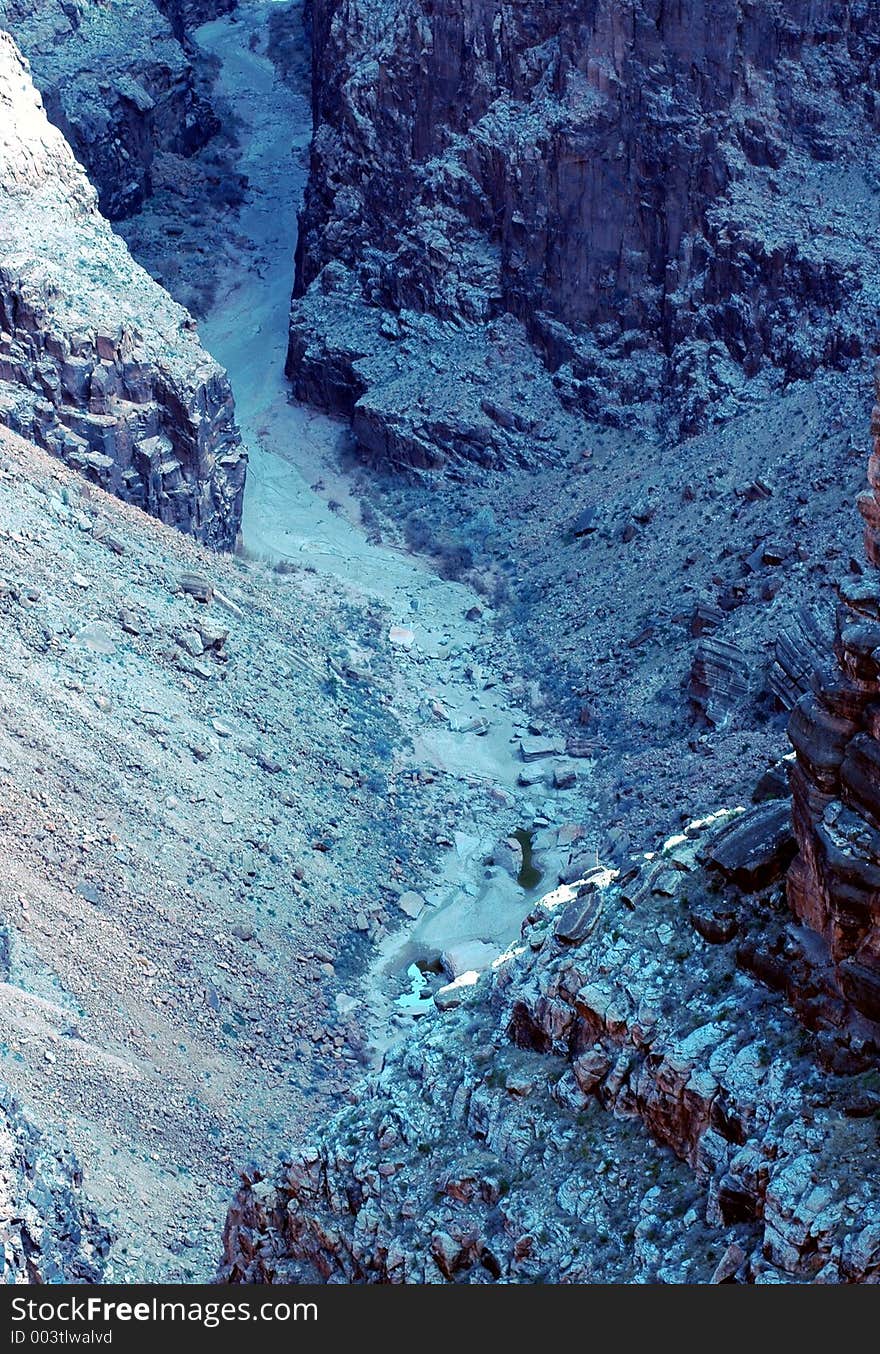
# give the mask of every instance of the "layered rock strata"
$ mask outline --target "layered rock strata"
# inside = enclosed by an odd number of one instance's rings
[[[874,571],[880,564],[880,405],[871,420],[874,443],[868,474],[870,489],[859,495],[858,505],[865,522],[865,549],[873,570],[840,585],[833,659],[815,674],[811,688],[793,710],[788,732],[798,757],[791,773],[798,855],[789,874],[788,895],[792,911],[813,937],[814,966],[825,978],[827,993],[821,1017],[833,1026],[864,1024],[866,1038],[876,1040],[880,1023],[880,720],[880,579]]]
[[[0,0],[0,27],[10,31],[32,66],[35,82],[43,95],[49,117],[62,131],[99,192],[101,211],[112,220],[134,212],[150,193],[154,158],[158,152],[190,155],[215,134],[219,126],[184,44],[189,26],[232,7],[234,0],[170,0],[157,6],[149,0],[111,0],[111,4],[87,0]]]
[[[745,905],[700,864],[714,849],[697,826],[611,884],[601,878],[544,900],[524,924],[522,943],[452,1012],[427,1020],[417,1036],[388,1055],[383,1069],[315,1143],[295,1154],[270,1179],[247,1175],[228,1215],[223,1276],[229,1282],[863,1282],[880,1277],[880,1203],[876,1190],[877,1140],[872,1118],[878,1079],[823,1071],[803,1030],[780,999],[740,967],[741,942],[768,911],[785,919],[778,879],[786,857],[777,843],[762,862],[760,903]],[[758,837],[770,839],[745,824],[737,827],[742,858],[755,863]]]
[[[240,518],[246,462],[234,420],[233,397],[225,374],[200,345],[192,319],[134,261],[98,211],[95,193],[59,131],[49,123],[24,61],[9,36],[0,33],[0,420],[120,497],[218,548],[233,546]]]
[[[782,8],[734,0],[687,0],[681,5],[544,2],[501,7],[483,0],[378,5],[369,0],[312,0],[315,136],[300,236],[288,369],[298,395],[350,415],[366,453],[388,464],[434,466],[460,457],[497,463],[541,458],[541,441],[568,412],[618,422],[672,407],[686,432],[738,408],[750,381],[776,387],[858,354],[871,319],[861,300],[862,282],[875,271],[871,148],[876,135],[877,5],[797,1]]]

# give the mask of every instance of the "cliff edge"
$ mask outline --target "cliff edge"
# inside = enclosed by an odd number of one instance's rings
[[[60,132],[49,123],[26,64],[9,35],[0,33],[0,422],[39,444],[106,489],[218,549],[233,547],[240,519],[246,462],[234,419],[233,397],[224,370],[201,348],[191,316],[140,268],[98,211],[96,195]]]

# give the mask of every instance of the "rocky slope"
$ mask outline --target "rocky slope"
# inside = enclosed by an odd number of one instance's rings
[[[191,318],[134,261],[98,211],[95,194],[59,131],[49,123],[24,62],[8,34],[0,36],[0,420],[53,452],[92,481],[215,547],[232,547],[239,527],[246,461],[235,426],[232,396],[224,371],[201,348]]]
[[[49,454],[0,427],[0,704],[7,713],[0,734],[0,1075],[48,1135],[67,1141],[81,1161],[90,1203],[117,1237],[108,1261],[107,1281],[200,1281],[216,1269],[224,1213],[242,1162],[274,1159],[287,1142],[340,1103],[368,1059],[367,1042],[382,1027],[371,1007],[373,945],[388,940],[413,913],[413,889],[442,897],[465,876],[452,841],[466,832],[476,846],[510,828],[514,796],[496,779],[493,739],[449,727],[471,720],[507,689],[492,669],[484,623],[463,620],[454,645],[432,627],[439,584],[424,572],[425,597],[407,648],[393,641],[389,626],[401,613],[325,573],[320,511],[312,510],[311,534],[284,569],[215,553],[102,491]],[[396,974],[382,999],[390,1005],[403,984]]]
[[[0,1255],[0,1282],[16,1284],[53,1283],[100,1283],[110,1237],[82,1200],[80,1167],[69,1152],[53,1150],[45,1144],[34,1127],[5,1089],[0,1087],[0,1229],[3,1249]]]
[[[763,971],[755,953],[786,909],[778,878],[790,853],[787,805],[762,806],[726,825],[726,838],[698,824],[612,882],[601,874],[548,897],[524,923],[522,940],[454,1011],[429,1018],[415,1040],[389,1055],[383,1069],[321,1135],[268,1178],[248,1174],[227,1218],[223,1278],[230,1282],[621,1282],[682,1283],[877,1282],[880,1263],[876,1063],[830,1072],[780,997],[753,977],[785,959],[781,950],[766,954]]]
[[[116,1234],[109,1279],[204,1279],[216,1264],[222,1216],[236,1166],[254,1153],[274,1155],[278,1130],[337,1097],[364,1053],[349,1007],[334,1000],[364,962],[365,939],[353,929],[358,910],[385,914],[373,862],[386,880],[414,850],[408,783],[395,784],[393,757],[402,733],[388,703],[386,657],[371,654],[378,619],[301,568],[284,574],[215,554],[99,490],[37,448],[0,428],[0,481],[4,506],[0,553],[0,700],[7,713],[0,741],[3,970],[0,974],[1,1076],[45,1131],[68,1141],[82,1163],[90,1200]],[[388,821],[384,795],[397,791],[401,812]],[[319,1083],[322,1097],[303,1095]]]
[[[532,715],[564,726],[584,768],[584,822],[603,862],[619,864],[629,851],[649,849],[679,824],[724,804],[743,803],[763,774],[787,749],[786,714],[805,689],[810,661],[831,651],[836,581],[847,571],[855,582],[862,567],[853,526],[853,502],[863,484],[871,381],[867,373],[823,373],[684,443],[587,425],[579,453],[527,475],[490,469],[466,476],[434,475],[427,484],[405,483],[399,475],[376,478],[364,469],[358,479],[367,501],[364,518],[388,539],[400,538],[429,553],[439,570],[471,582],[497,611],[496,631],[516,641],[520,665],[533,681]]]
[[[107,4],[89,0],[0,0],[0,27],[11,32],[30,64],[52,122],[61,129],[99,193],[101,210],[112,220],[134,212],[150,194],[157,155],[190,155],[218,131],[219,124],[185,45],[187,28],[231,7],[235,0],[217,0],[153,5],[150,0],[113,0]]]
[[[315,134],[309,188],[301,225],[288,369],[298,395],[352,415],[363,450],[386,464],[432,466],[460,458],[497,465],[557,458],[571,440],[571,417],[652,421],[665,404],[685,432],[728,414],[752,395],[842,363],[861,351],[874,324],[877,9],[874,4],[799,2],[782,7],[728,0],[692,0],[680,5],[539,3],[502,8],[484,1],[390,4],[367,0],[313,0]]]

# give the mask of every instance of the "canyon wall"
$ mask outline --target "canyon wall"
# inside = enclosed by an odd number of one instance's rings
[[[621,1282],[681,1283],[877,1282],[880,1271],[880,1201],[876,1187],[878,1073],[832,1072],[816,1058],[813,1043],[781,998],[742,967],[746,942],[785,921],[778,885],[787,854],[776,828],[784,803],[712,825],[694,825],[611,881],[600,873],[542,901],[524,922],[522,939],[475,988],[458,991],[459,1008],[426,1018],[417,1033],[388,1053],[383,1067],[321,1133],[266,1178],[249,1171],[227,1217],[222,1278],[228,1282],[556,1283]],[[731,869],[745,888],[729,891]]]
[[[431,465],[459,456],[493,462],[541,457],[540,435],[568,412],[614,422],[653,418],[663,405],[685,433],[735,410],[753,390],[779,386],[859,355],[874,318],[862,303],[862,282],[876,271],[875,176],[880,5],[792,0],[783,5],[716,0],[619,5],[603,0],[498,5],[488,0],[408,0],[393,6],[370,0],[312,0],[315,132],[307,197],[302,217],[288,368],[298,395],[351,415],[365,451],[389,462]],[[519,382],[505,373],[504,351],[518,344],[532,356],[515,356]],[[486,364],[497,388],[476,392]]]
[[[217,548],[233,547],[240,518],[246,460],[234,421],[233,399],[225,373],[201,347],[191,317],[133,261],[126,247],[100,215],[94,191],[59,131],[49,123],[25,63],[8,35],[0,33],[0,421],[59,456],[106,489]]]
[[[814,969],[825,977],[816,1000],[825,1020],[841,1025],[863,1021],[867,1038],[875,1035],[880,1019],[880,699],[880,581],[875,570],[880,566],[880,405],[876,405],[872,419],[873,449],[868,468],[869,489],[860,494],[857,503],[865,523],[865,548],[872,570],[840,584],[834,652],[792,714],[788,731],[798,757],[791,771],[795,828],[800,850],[789,874],[788,895],[793,913],[813,935]]]
[[[98,191],[102,213],[112,220],[134,212],[150,193],[155,156],[164,152],[187,155],[201,147],[220,127],[185,45],[188,28],[232,7],[235,0],[170,0],[157,6],[149,0],[111,0],[110,4],[87,0],[0,0],[0,28],[10,31],[32,67],[34,81],[42,93],[49,118],[60,128]]]

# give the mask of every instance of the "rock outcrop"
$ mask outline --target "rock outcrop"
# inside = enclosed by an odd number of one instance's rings
[[[880,579],[875,572],[880,562],[880,406],[876,406],[872,422],[874,445],[868,472],[870,489],[859,495],[858,505],[865,522],[865,547],[872,571],[841,583],[833,657],[813,678],[812,689],[802,696],[792,714],[788,732],[798,757],[790,772],[794,798],[794,824],[800,850],[789,874],[788,893],[792,911],[812,936],[812,960],[824,998],[817,999],[814,1017],[833,1027],[863,1026],[865,1038],[876,1042],[880,1033],[880,690]]]
[[[109,1235],[82,1199],[80,1166],[67,1150],[53,1151],[7,1092],[0,1088],[0,1283],[17,1284],[62,1283],[100,1283],[110,1242]]]
[[[683,432],[733,412],[751,389],[777,387],[858,355],[873,320],[862,301],[862,281],[878,268],[869,216],[876,131],[877,6],[826,0],[774,6],[737,0],[688,0],[674,6],[557,0],[500,7],[485,0],[410,0],[391,6],[364,0],[312,0],[315,129],[308,192],[301,223],[288,367],[297,395],[351,416],[364,452],[390,465],[435,466],[460,457],[490,464],[540,460],[556,438],[568,442],[570,415],[620,422],[673,409]]]
[[[101,211],[112,220],[135,212],[150,192],[154,157],[161,152],[190,155],[215,134],[219,125],[184,43],[189,27],[232,7],[234,0],[170,0],[157,6],[149,0],[113,0],[109,5],[90,0],[0,0],[0,27],[11,32],[30,64],[51,121],[60,128],[99,192]]]
[[[428,1019],[416,1037],[388,1055],[383,1069],[330,1125],[319,1142],[294,1155],[271,1180],[247,1175],[226,1220],[224,1279],[233,1282],[876,1282],[880,1272],[880,1200],[876,1189],[877,1140],[872,1118],[880,1078],[823,1071],[809,1039],[778,996],[741,969],[738,939],[786,909],[778,881],[752,905],[725,890],[701,864],[711,846],[705,825],[696,825],[612,883],[600,877],[546,898],[524,923],[523,940],[455,1011]]]
[[[789,800],[779,764],[757,789],[753,807],[690,824],[655,853],[631,858],[615,876],[597,869],[546,896],[525,920],[521,939],[479,983],[388,1055],[381,1070],[316,1142],[286,1160],[273,1179],[249,1172],[228,1214],[222,1279],[229,1282],[871,1282],[880,1282],[880,1199],[876,1184],[880,1103],[880,579],[880,412],[877,406],[868,490],[859,496],[870,571],[853,562],[840,591],[833,658],[809,674],[826,643],[822,626],[803,614],[777,652],[780,698],[790,708]]]
[[[193,321],[136,263],[98,211],[95,193],[60,132],[49,123],[25,63],[8,34],[0,34],[0,420],[120,497],[218,548],[233,546],[240,518],[246,462],[235,424],[232,395],[225,373],[200,345]]]

